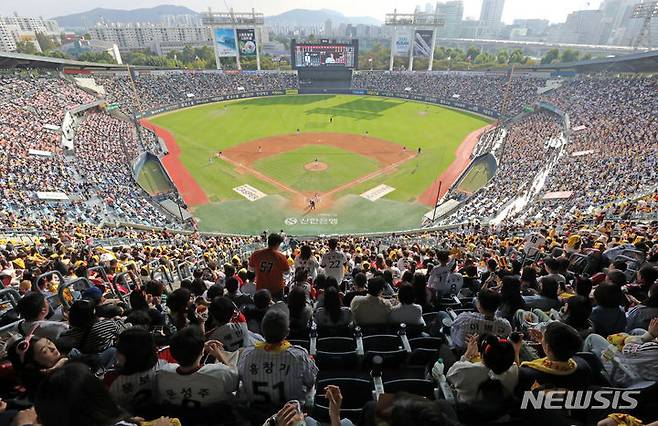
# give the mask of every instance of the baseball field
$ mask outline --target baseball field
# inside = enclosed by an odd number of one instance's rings
[[[284,230],[294,235],[389,231],[418,228],[422,216],[433,206],[439,183],[443,193],[467,165],[470,153],[487,120],[464,112],[425,103],[380,97],[344,95],[292,95],[249,99],[204,105],[163,114],[142,122],[153,129],[167,144],[169,152],[161,161],[204,231],[243,233]]]

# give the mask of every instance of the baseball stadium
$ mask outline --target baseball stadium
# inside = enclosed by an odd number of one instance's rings
[[[152,117],[142,122],[164,140],[170,153],[175,152],[175,157],[166,161],[166,169],[198,222],[200,230],[250,234],[281,229],[288,233],[300,235],[395,231],[417,228],[439,196],[435,182],[442,182],[444,193],[468,164],[468,154],[491,119],[426,103],[372,96],[346,95],[288,95],[217,103],[179,110]],[[170,190],[163,177],[151,176],[163,193]]]
[[[443,37],[455,27],[443,12],[463,2],[436,3],[436,12],[392,13],[366,37],[354,36],[368,26],[345,24],[347,38],[279,27],[257,10],[158,15],[166,24],[119,22],[127,16],[141,20],[150,8],[122,15],[106,9],[55,19],[0,17],[0,426],[422,426],[499,425],[658,426],[658,51],[647,46],[658,3],[604,1],[600,10],[575,11],[560,25],[531,19],[501,26],[492,39]],[[604,25],[592,44],[525,40],[533,28],[548,38],[581,34],[583,15]],[[505,1],[483,0],[483,16],[502,10]],[[488,20],[458,20],[465,29],[484,31]],[[60,20],[77,31],[55,31]],[[187,45],[195,33],[202,46]],[[616,43],[630,36],[633,47]]]

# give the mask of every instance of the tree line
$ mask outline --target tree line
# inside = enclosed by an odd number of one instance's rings
[[[474,46],[465,50],[457,48],[448,48],[440,46],[435,49],[433,70],[469,70],[506,68],[512,65],[534,65],[539,61],[525,55],[521,49],[501,49],[496,52],[488,52]],[[125,64],[163,68],[216,69],[215,55],[211,46],[193,47],[188,45],[181,50],[171,51],[165,55],[158,55],[147,49],[122,53],[122,60]],[[106,51],[85,51],[72,58],[61,50],[59,41],[37,32],[36,38],[42,51],[40,53],[33,43],[26,41],[17,41],[17,52],[59,58],[102,63],[115,63],[114,58]],[[359,69],[385,70],[389,68],[390,47],[382,44],[376,44],[371,48],[359,52]],[[559,50],[555,48],[546,52],[538,63],[545,64],[565,63],[593,58],[591,54],[583,54],[573,49]],[[290,69],[289,58],[261,55],[261,70],[283,70]],[[394,69],[399,70],[407,69],[409,57],[394,57]],[[256,58],[241,58],[241,69],[256,69]],[[414,58],[414,70],[427,69],[429,58]],[[226,69],[237,69],[236,58],[222,58],[222,67]]]

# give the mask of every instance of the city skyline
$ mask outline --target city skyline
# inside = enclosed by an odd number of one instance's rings
[[[0,15],[9,15],[15,12],[22,16],[41,16],[48,18],[83,12],[99,7],[130,10],[137,8],[146,8],[166,4],[185,6],[198,12],[206,11],[209,6],[215,11],[226,11],[226,4],[238,11],[245,11],[254,8],[268,16],[279,14],[291,9],[329,9],[338,11],[347,16],[370,16],[383,21],[384,15],[391,12],[396,8],[403,13],[411,13],[418,4],[423,10],[428,1],[410,2],[401,2],[397,0],[366,0],[359,2],[348,0],[281,0],[274,2],[263,0],[220,0],[115,0],[110,7],[102,0],[72,0],[62,3],[55,3],[42,0],[25,0],[21,2],[0,3]],[[548,19],[551,23],[564,22],[568,14],[576,10],[597,9],[601,0],[554,0],[550,2],[535,0],[506,0],[502,18],[506,24],[511,24],[514,19]],[[482,0],[464,0],[464,19],[479,19]],[[436,2],[430,2],[433,6]]]

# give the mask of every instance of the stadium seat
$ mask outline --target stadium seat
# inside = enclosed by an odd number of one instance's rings
[[[378,355],[382,357],[383,361],[385,367],[398,366],[404,362],[408,354],[406,350],[403,347],[400,336],[394,335],[373,335],[363,337],[363,346],[365,354],[364,362],[368,366],[371,364],[373,357]]]
[[[301,339],[288,339],[290,343],[294,345],[303,347],[304,348],[308,351],[310,351],[310,344],[309,340]]]
[[[334,385],[340,387],[343,398],[341,409],[341,418],[348,418],[354,422],[358,421],[361,415],[363,407],[366,403],[373,400],[373,384],[371,380],[348,377],[341,378],[336,378],[317,380],[316,387],[315,406],[313,412],[313,417],[320,421],[325,422],[329,420],[328,411],[328,402],[324,396],[323,389],[329,385]]]
[[[385,393],[393,393],[404,392],[425,397],[432,400],[437,399],[438,394],[438,390],[432,381],[424,379],[396,379],[383,382]]]
[[[355,369],[359,367],[359,361],[356,349],[356,343],[353,338],[343,337],[326,337],[317,340],[316,363],[320,369],[347,369],[351,367]]]
[[[439,352],[445,344],[445,339],[434,337],[419,337],[415,338],[409,339],[409,343],[412,351],[408,359],[408,365],[428,365],[436,361],[439,356]]]

